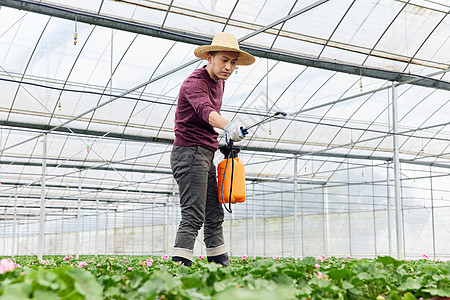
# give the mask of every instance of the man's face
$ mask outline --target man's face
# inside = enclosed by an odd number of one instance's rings
[[[237,65],[237,61],[239,54],[238,52],[218,51],[220,52],[216,52],[214,56],[209,53],[208,56],[208,71],[212,79],[216,81],[220,79],[227,80],[232,73],[235,69]]]

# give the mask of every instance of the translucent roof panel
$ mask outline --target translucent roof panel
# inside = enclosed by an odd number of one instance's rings
[[[40,1],[41,6],[19,6],[21,2],[0,1],[0,41],[0,148],[2,192],[8,194],[20,182],[21,196],[38,201],[44,138],[47,133],[48,195],[57,204],[72,206],[80,180],[88,203],[96,197],[124,208],[125,204],[168,199],[175,187],[170,168],[170,150],[174,138],[173,125],[179,89],[185,78],[194,70],[207,63],[194,57],[193,51],[198,44],[205,44],[219,31],[234,33],[244,49],[257,54],[256,63],[248,67],[240,66],[227,81],[221,115],[247,127],[278,111],[288,112],[288,116],[254,127],[241,145],[249,179],[271,186],[273,180],[284,180],[283,184],[292,184],[294,155],[299,159],[299,175],[306,184],[319,185],[329,182],[342,183],[349,179],[345,165],[351,164],[356,176],[374,164],[384,166],[393,156],[392,113],[392,85],[402,81],[397,87],[400,160],[423,167],[448,167],[450,159],[448,113],[449,105],[450,29],[449,6],[446,1],[395,1],[391,0],[369,1],[200,1],[170,0]],[[222,131],[218,129],[220,145],[225,143]],[[215,161],[221,161],[222,155],[217,153]],[[66,205],[56,202],[68,198]],[[79,36],[74,44],[74,32]]]

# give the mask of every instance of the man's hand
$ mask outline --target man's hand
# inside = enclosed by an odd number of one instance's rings
[[[225,128],[224,129],[227,134],[229,138],[235,142],[238,142],[242,140],[245,136],[243,132],[242,132],[240,128],[236,123],[230,122],[225,126]]]

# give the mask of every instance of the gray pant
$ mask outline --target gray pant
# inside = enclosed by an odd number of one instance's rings
[[[224,218],[224,211],[222,205],[218,199],[218,190],[216,174],[216,168],[213,162],[214,155],[214,151],[208,149],[200,146],[185,147],[179,146],[173,146],[171,157],[171,166],[174,177],[179,187],[181,214],[181,221],[177,233],[174,247],[173,256],[178,256],[192,260],[195,240],[201,227],[204,223],[204,240],[206,247],[206,256],[216,256],[227,252],[223,236],[222,225]]]

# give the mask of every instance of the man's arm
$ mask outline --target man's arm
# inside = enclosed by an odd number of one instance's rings
[[[245,135],[237,124],[235,123],[230,122],[224,118],[218,113],[216,111],[212,111],[209,115],[209,123],[214,127],[216,127],[224,130],[228,136],[228,138],[232,139],[233,141],[238,142],[245,138]]]
[[[224,118],[218,113],[216,111],[212,111],[209,115],[208,121],[211,126],[224,130],[225,126],[230,122]]]

